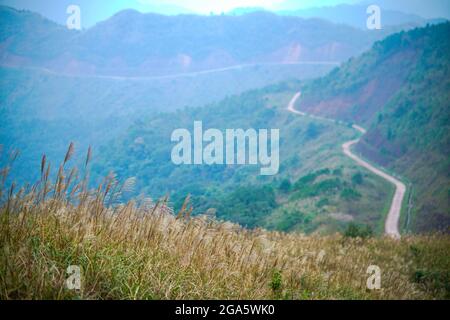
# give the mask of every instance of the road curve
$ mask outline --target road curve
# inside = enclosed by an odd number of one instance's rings
[[[254,63],[234,65],[226,67],[189,72],[156,76],[123,76],[101,75],[82,75],[63,73],[58,72],[48,68],[34,67],[28,67],[27,70],[32,70],[41,71],[51,75],[75,78],[88,78],[112,80],[129,81],[138,81],[161,80],[194,77],[201,75],[219,73],[234,70],[241,70],[247,68],[265,66],[281,66],[304,65],[323,65],[336,66],[340,63],[336,61],[301,61],[299,62],[272,62]],[[3,66],[8,67],[0,63],[0,67]]]
[[[360,166],[365,168],[386,180],[395,185],[396,189],[385,223],[385,234],[394,238],[399,239],[400,237],[400,233],[398,227],[402,205],[406,191],[406,187],[402,182],[395,178],[378,169],[369,163],[363,160],[351,152],[351,147],[359,142],[360,139],[345,142],[342,146],[344,154],[356,162]],[[297,92],[289,102],[287,110],[292,113],[303,116],[307,116],[318,119],[331,120],[326,118],[316,116],[312,116],[300,111],[296,110],[294,106],[296,102],[301,96],[301,92]],[[367,133],[365,129],[357,125],[352,125],[353,128],[363,134]]]

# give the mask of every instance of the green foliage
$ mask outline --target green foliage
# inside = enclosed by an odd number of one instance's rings
[[[353,223],[350,223],[344,233],[344,236],[348,238],[360,238],[364,239],[369,238],[373,236],[373,232],[372,228],[368,225],[364,225],[364,226]]]
[[[361,207],[365,208],[365,214],[360,216],[362,220],[377,221],[386,199],[379,181],[370,180],[375,186],[362,185],[357,187],[365,189],[362,194],[368,195],[367,200],[355,206],[353,201],[341,199],[340,192],[343,188],[350,185],[350,178],[341,171],[339,177],[324,165],[339,165],[343,168],[348,165],[343,157],[328,163],[323,162],[331,148],[322,146],[332,143],[336,152],[341,153],[340,145],[343,141],[352,139],[353,130],[333,124],[317,122],[323,133],[314,140],[309,139],[302,128],[311,123],[311,119],[292,116],[284,112],[285,105],[292,96],[291,83],[283,84],[245,93],[202,108],[190,108],[170,114],[160,114],[136,122],[127,133],[99,152],[93,166],[93,176],[100,177],[113,170],[121,180],[132,176],[136,177],[136,190],[140,193],[147,194],[154,198],[169,195],[171,204],[177,212],[182,205],[187,194],[191,195],[191,203],[194,209],[193,215],[202,214],[212,208],[217,210],[217,218],[232,221],[251,228],[262,227],[274,230],[312,232],[322,226],[333,225],[333,221],[323,219],[316,209],[323,210],[322,216],[326,216],[328,210],[338,210],[343,212],[356,211]],[[264,177],[259,175],[259,166],[226,166],[220,165],[206,166],[175,166],[170,159],[172,145],[169,141],[173,128],[192,128],[194,120],[202,119],[204,128],[267,128],[282,128],[280,147],[282,161],[279,175],[275,177]],[[325,197],[329,199],[328,205],[316,207],[316,202]],[[307,168],[313,167],[322,168],[313,172]],[[330,232],[342,231],[340,226],[338,230],[331,228]],[[295,210],[290,207],[291,202],[297,206]]]
[[[274,294],[275,294],[279,293],[282,287],[282,275],[280,271],[278,270],[274,270],[272,274],[272,278],[270,283],[270,287],[272,290]]]
[[[311,140],[315,139],[320,135],[322,131],[321,126],[320,126],[315,123],[311,122],[312,123],[309,123],[305,134],[307,139],[311,139]]]
[[[412,281],[427,289],[448,299],[450,299],[450,257],[448,254],[438,257],[433,255],[443,253],[448,251],[448,248],[442,244],[438,244],[432,247],[425,247],[425,245],[415,244],[417,245],[410,245],[409,250],[412,257],[411,276]]]
[[[314,197],[327,194],[332,194],[342,189],[343,185],[342,180],[335,178],[333,179],[327,179],[314,184],[304,184],[300,185],[296,184],[297,187],[292,199],[302,199],[310,197]]]
[[[287,232],[291,231],[300,226],[300,228],[305,230],[312,229],[310,225],[312,219],[311,215],[306,214],[294,209],[288,210],[283,210],[280,218],[274,227],[274,229],[282,231]]]
[[[283,179],[280,184],[279,188],[281,192],[286,193],[290,192],[292,188],[292,184],[289,179]]]
[[[425,286],[430,287],[438,291],[443,291],[445,299],[450,299],[450,271],[441,270],[439,271],[435,271],[423,270],[419,269],[414,272],[412,279],[415,283]]]
[[[354,189],[352,188],[346,188],[344,189],[343,189],[340,196],[344,199],[347,200],[357,200],[361,198],[362,196],[361,194]]]
[[[356,147],[358,151],[375,163],[381,164],[412,183],[417,193],[414,200],[412,230],[419,232],[426,232],[435,230],[448,232],[450,224],[450,204],[446,191],[450,186],[448,159],[450,152],[450,121],[448,109],[450,98],[450,22],[446,22],[395,34],[374,44],[372,49],[359,57],[350,60],[326,76],[307,83],[303,86],[303,100],[302,109],[307,112],[310,108],[322,115],[337,118],[348,123],[356,123],[369,129],[367,133]],[[332,107],[339,103],[339,113]]]
[[[237,222],[243,226],[250,228],[252,228],[258,225],[264,216],[267,216],[277,205],[273,188],[266,186],[262,187],[251,186],[247,187],[239,187],[233,192],[225,197],[220,206],[218,216],[223,219]]]
[[[352,182],[357,185],[361,185],[363,182],[363,177],[362,173],[359,172],[355,174],[352,177]]]
[[[304,185],[313,183],[318,177],[323,175],[327,175],[331,172],[330,171],[327,167],[326,169],[319,170],[306,175],[302,177],[295,183],[294,188],[295,189],[299,189],[303,187]]]
[[[316,206],[319,208],[321,208],[330,204],[330,202],[328,198],[322,198],[317,202]]]

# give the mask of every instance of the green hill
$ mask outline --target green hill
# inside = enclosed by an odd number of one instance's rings
[[[23,155],[21,159],[12,169],[17,182],[33,181],[37,176],[37,172],[28,169],[38,166],[43,152],[47,154],[48,158],[56,161],[64,155],[68,142],[75,142],[76,148],[86,150],[90,144],[95,150],[124,131],[137,119],[164,111],[168,112],[187,106],[196,106],[221,100],[228,96],[281,81],[287,78],[311,78],[328,72],[332,66],[322,65],[304,65],[290,66],[267,65],[247,67],[195,75],[157,78],[126,78],[61,75],[46,71],[29,68],[0,68],[0,144],[6,150],[19,149]],[[0,157],[0,163],[4,163],[4,157]]]
[[[249,92],[200,108],[191,108],[140,119],[123,135],[98,151],[93,170],[100,177],[112,170],[120,180],[136,177],[135,195],[143,194],[158,197],[168,195],[176,210],[182,207],[186,195],[190,194],[195,215],[214,211],[218,218],[233,221],[250,228],[263,227],[275,230],[330,233],[336,231],[343,231],[351,221],[367,225],[381,233],[386,204],[390,198],[392,189],[386,182],[360,169],[342,154],[341,144],[355,137],[355,132],[347,126],[327,121],[319,121],[293,115],[285,109],[299,83],[279,85]],[[203,128],[216,128],[223,131],[228,128],[280,128],[280,170],[277,176],[260,176],[258,166],[192,165],[174,165],[171,160],[171,149],[175,144],[170,141],[172,131],[181,127],[191,131],[195,120],[203,120]]]
[[[367,134],[357,148],[365,157],[378,163],[399,174],[412,183],[413,190],[412,231],[447,230],[450,225],[449,195],[450,185],[448,173],[449,165],[449,124],[450,80],[448,76],[450,65],[450,22],[393,35],[382,41],[375,44],[372,50],[336,69],[327,76],[304,85],[302,98],[297,107],[302,110],[364,125],[369,129]]]
[[[189,109],[172,114],[164,114],[138,122],[120,139],[100,151],[98,172],[103,174],[112,169],[122,178],[135,177],[139,180],[137,189],[145,193],[159,196],[169,194],[178,209],[187,194],[192,194],[192,200],[198,213],[214,208],[220,218],[228,219],[249,227],[259,226],[281,230],[298,230],[308,232],[341,230],[351,221],[368,224],[380,232],[393,187],[359,169],[342,155],[340,145],[353,137],[354,131],[336,123],[291,116],[284,110],[294,92],[301,89],[303,93],[297,108],[348,123],[358,123],[370,129],[356,149],[370,160],[385,166],[412,183],[412,210],[403,210],[402,226],[417,232],[433,230],[448,230],[448,192],[449,188],[448,171],[448,45],[449,23],[397,34],[375,44],[372,50],[348,62],[325,77],[311,81],[281,85],[246,93],[203,108]],[[246,167],[235,168],[215,166],[174,166],[170,160],[170,134],[174,128],[191,128],[194,120],[203,119],[205,127],[220,128],[281,128],[281,169],[278,178],[258,177],[256,170]],[[356,183],[358,174],[364,174],[362,185]]]

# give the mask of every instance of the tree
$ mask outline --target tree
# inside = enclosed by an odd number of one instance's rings
[[[292,187],[292,184],[289,179],[284,179],[280,184],[279,189],[284,193],[286,193],[290,191]]]
[[[352,182],[357,185],[361,185],[363,182],[363,175],[359,172],[355,174],[352,177]]]

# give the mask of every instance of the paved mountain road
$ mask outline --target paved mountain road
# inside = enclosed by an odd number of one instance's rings
[[[363,167],[386,180],[395,185],[396,189],[385,223],[385,234],[394,238],[399,239],[400,237],[400,233],[398,227],[402,205],[406,190],[406,186],[402,182],[370,164],[352,153],[351,147],[359,142],[360,139],[345,142],[342,146],[344,154],[356,162],[359,166]],[[307,114],[295,109],[295,103],[301,97],[301,92],[297,92],[289,103],[287,110],[292,113],[303,116],[307,116],[311,118],[332,121],[334,120],[322,117]],[[353,125],[353,128],[363,134],[367,133],[365,129],[357,125]]]

